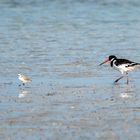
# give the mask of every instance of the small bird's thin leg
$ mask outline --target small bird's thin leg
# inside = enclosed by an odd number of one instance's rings
[[[25,86],[25,83],[23,83],[23,86]]]
[[[115,80],[114,83],[116,83],[125,76],[121,76],[121,77]]]

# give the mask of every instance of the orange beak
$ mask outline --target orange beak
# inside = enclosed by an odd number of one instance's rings
[[[98,65],[102,65],[108,62],[109,60],[109,58],[108,58],[100,64]]]

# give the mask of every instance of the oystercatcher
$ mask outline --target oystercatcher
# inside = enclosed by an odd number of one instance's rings
[[[119,59],[115,56],[114,55],[110,55],[105,61],[100,64],[101,65],[107,63],[109,60],[110,62],[110,66],[118,70],[122,73],[122,76],[115,80],[114,83],[116,83],[121,79],[124,77],[127,77],[127,85],[128,83],[128,72],[131,71],[137,67],[140,67],[140,63],[136,63],[126,59]]]
[[[28,82],[31,81],[28,77],[22,74],[18,74],[18,78],[23,84],[24,86],[25,84],[26,83]],[[19,86],[21,86],[20,84]]]

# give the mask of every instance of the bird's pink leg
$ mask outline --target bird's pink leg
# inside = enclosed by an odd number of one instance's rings
[[[121,77],[115,80],[114,83],[116,83],[125,76],[121,76]]]
[[[127,85],[129,83],[128,74],[129,73],[126,73],[127,81]]]

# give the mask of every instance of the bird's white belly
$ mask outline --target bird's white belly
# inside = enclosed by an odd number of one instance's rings
[[[129,71],[131,71],[135,68],[133,67],[126,67],[129,65],[126,64],[122,64],[124,65],[114,66],[114,68],[118,70],[123,74]]]
[[[26,83],[29,82],[22,77],[19,77],[19,81],[20,80],[24,83]]]

